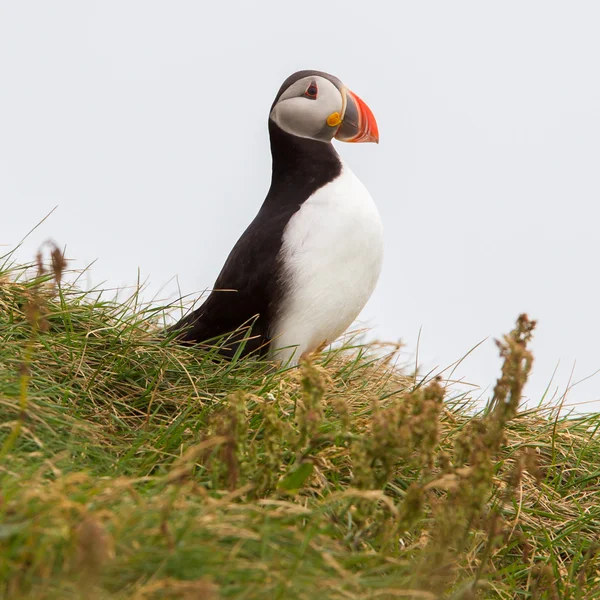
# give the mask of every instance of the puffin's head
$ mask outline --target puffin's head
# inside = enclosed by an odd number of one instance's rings
[[[323,142],[331,142],[333,138],[346,142],[379,142],[378,125],[373,114],[367,105],[355,94],[345,87],[339,79],[324,72],[307,70],[297,72],[286,79],[279,91],[271,109],[270,118],[279,128],[290,134]]]

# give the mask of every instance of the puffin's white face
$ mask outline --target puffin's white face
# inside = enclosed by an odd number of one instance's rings
[[[357,96],[349,90],[337,79],[324,73],[318,72],[304,71],[291,76],[287,81],[292,81],[286,88],[282,89],[270,113],[270,117],[283,131],[296,136],[329,143],[333,138],[349,142],[378,142],[378,129],[374,116],[366,104]]]

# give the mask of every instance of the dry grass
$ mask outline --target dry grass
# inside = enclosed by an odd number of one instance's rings
[[[396,370],[394,350],[361,346],[331,351],[295,370],[277,371],[254,359],[220,362],[214,352],[176,346],[156,334],[164,309],[140,305],[136,296],[123,303],[106,301],[61,283],[64,267],[57,255],[52,270],[28,281],[15,266],[0,274],[0,598],[132,598],[237,599],[550,598],[600,598],[600,568],[597,555],[600,520],[600,416],[565,419],[550,411],[518,411],[520,395],[532,362],[527,346],[535,325],[523,317],[499,345],[503,366],[489,406],[477,415],[438,380],[418,382]]]

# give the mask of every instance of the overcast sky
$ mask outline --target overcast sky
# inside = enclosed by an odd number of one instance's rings
[[[9,248],[54,207],[59,207],[18,252],[20,260],[31,260],[38,245],[49,237],[65,247],[76,268],[96,260],[87,279],[91,284],[133,285],[139,268],[151,295],[166,285],[160,298],[177,296],[176,275],[184,295],[210,288],[231,246],[258,210],[270,183],[270,158],[266,123],[269,107],[283,79],[299,68],[323,69],[337,76],[367,102],[379,120],[380,145],[338,145],[338,150],[371,192],[381,212],[386,234],[386,256],[380,284],[361,318],[381,339],[405,341],[407,356],[415,351],[420,330],[419,358],[426,369],[450,365],[481,340],[489,337],[454,374],[491,390],[500,365],[492,338],[508,330],[523,310],[539,321],[534,347],[536,363],[527,394],[537,402],[558,367],[551,389],[563,392],[575,364],[574,382],[600,369],[600,334],[598,273],[600,201],[600,4],[593,2],[419,2],[303,0],[299,2],[101,1],[0,1],[0,243]],[[571,389],[569,402],[600,410],[600,374]]]

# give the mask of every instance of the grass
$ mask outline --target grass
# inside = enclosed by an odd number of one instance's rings
[[[122,303],[61,283],[64,267],[59,253],[53,253],[53,269],[28,278],[24,268],[4,266],[0,278],[0,599],[278,599],[424,599],[523,598],[576,599],[600,598],[599,532],[600,528],[600,415],[561,417],[557,410],[519,410],[520,395],[533,359],[527,347],[535,325],[524,316],[500,343],[499,375],[490,404],[478,413],[465,397],[439,379],[420,380],[395,368],[395,348],[358,346],[329,351],[296,369],[282,370],[253,359],[220,362],[214,351],[180,347],[157,335],[165,309],[139,304],[137,295]]]

